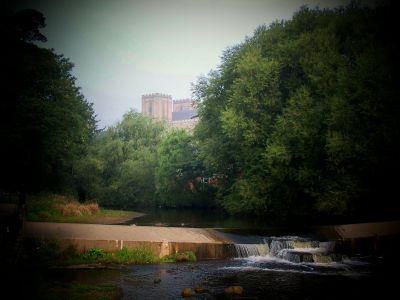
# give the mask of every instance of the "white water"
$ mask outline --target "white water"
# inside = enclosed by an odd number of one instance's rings
[[[340,257],[333,252],[334,248],[334,242],[325,242],[315,241],[295,236],[285,236],[283,237],[272,237],[264,239],[264,243],[258,244],[235,244],[235,256],[239,258],[257,257],[266,258],[276,258],[284,261],[288,261],[294,263],[323,263],[328,264],[340,260]]]
[[[353,266],[359,264],[334,252],[334,242],[324,242],[309,240],[303,238],[293,237],[282,237],[278,238],[264,238],[264,243],[258,244],[235,244],[236,256],[236,263],[232,266],[223,267],[222,269],[244,272],[280,272],[310,274],[321,275],[340,275],[354,277],[360,277],[362,273],[355,272]]]
[[[269,249],[268,244],[235,244],[235,246],[236,256],[242,258],[254,256],[264,256],[268,254],[269,253]]]

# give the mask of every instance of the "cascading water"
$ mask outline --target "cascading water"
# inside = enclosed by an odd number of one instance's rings
[[[268,254],[269,253],[269,249],[268,244],[234,244],[235,248],[236,256],[241,258],[253,256],[264,256]]]
[[[270,242],[270,253],[272,256],[276,256],[284,249],[293,249],[293,241],[289,240],[273,239]]]
[[[330,263],[334,261],[338,261],[341,259],[340,255],[334,253],[334,242],[321,242],[298,237],[270,237],[263,239],[264,243],[254,244],[235,244],[235,256],[239,258],[253,257],[273,257],[295,263]]]
[[[290,249],[283,249],[278,253],[277,257],[288,261],[296,263],[307,262],[314,262],[312,253],[298,251]]]

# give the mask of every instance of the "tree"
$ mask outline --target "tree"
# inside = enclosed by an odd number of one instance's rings
[[[71,73],[73,65],[69,60],[51,50],[38,47],[34,42],[46,40],[39,30],[45,26],[45,20],[42,14],[33,10],[25,10],[17,13],[10,13],[2,16],[3,22],[1,29],[4,42],[1,48],[2,74],[1,89],[3,94],[1,104],[0,125],[1,129],[0,136],[2,143],[0,154],[2,168],[1,172],[0,189],[8,191],[16,191],[65,190],[71,188],[72,166],[74,159],[84,154],[89,141],[95,133],[96,123],[92,106],[80,92]]]
[[[102,205],[117,207],[152,206],[156,203],[155,186],[155,171],[157,164],[157,151],[165,130],[165,124],[151,119],[136,112],[131,111],[125,114],[122,121],[98,134],[90,147],[88,155],[76,162],[75,167],[75,178],[77,188],[82,199],[97,199]]]
[[[201,181],[204,174],[204,170],[201,162],[197,156],[197,146],[193,136],[188,133],[183,129],[170,131],[160,145],[158,151],[158,165],[155,172],[157,193],[160,205],[167,207],[205,207],[213,205],[212,188]]]
[[[194,89],[199,105],[200,122],[195,133],[199,143],[199,156],[203,158],[207,172],[223,173],[226,179],[218,185],[218,197],[224,207],[230,212],[256,214],[283,219],[296,217],[309,220],[311,216],[365,215],[369,213],[398,211],[398,205],[387,195],[396,191],[395,183],[398,179],[400,140],[400,111],[398,103],[398,48],[387,29],[387,22],[394,17],[390,7],[362,8],[353,3],[345,8],[320,10],[304,7],[290,20],[259,27],[251,38],[225,52],[220,67],[205,77],[200,79]],[[384,194],[384,200],[376,201]]]

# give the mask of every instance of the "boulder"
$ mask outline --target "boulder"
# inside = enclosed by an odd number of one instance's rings
[[[244,290],[243,287],[239,286],[231,286],[225,289],[225,294],[230,295],[242,295]]]
[[[155,278],[154,281],[155,284],[157,284],[161,282],[161,278]]]
[[[181,294],[183,298],[184,297],[190,297],[196,294],[195,293],[191,288],[184,288]]]

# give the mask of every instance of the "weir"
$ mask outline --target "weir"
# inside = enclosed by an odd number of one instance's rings
[[[235,256],[238,257],[245,258],[243,257],[258,256],[264,256],[268,254],[269,253],[269,249],[268,244],[234,244],[235,250]]]
[[[125,247],[129,249],[140,247],[146,247],[152,250],[157,256],[162,257],[180,252],[193,251],[199,259],[219,259],[233,257],[243,258],[248,257],[271,257],[296,263],[306,262],[323,263],[337,262],[342,260],[342,254],[352,255],[365,252],[372,255],[381,255],[391,249],[394,243],[398,243],[398,238],[392,238],[400,235],[400,222],[375,223],[326,227],[322,229],[341,233],[343,238],[331,238],[330,234],[320,239],[314,239],[295,236],[264,237],[260,236],[254,239],[241,235],[228,234],[219,230],[203,228],[171,227],[143,226],[86,224],[37,222],[25,222],[23,236],[44,239],[57,239],[61,247],[67,247],[72,244],[79,251],[85,251],[94,248],[100,248],[106,251],[116,251]],[[350,234],[357,237],[357,239],[348,238]]]
[[[118,251],[125,247],[129,249],[140,247],[145,247],[151,249],[153,253],[160,257],[162,257],[180,252],[191,251],[195,253],[198,259],[219,259],[231,256],[232,242],[220,236],[216,230],[201,228],[169,227],[145,226],[109,225],[91,224],[62,223],[40,222],[26,222],[24,228],[24,236],[27,237],[49,240],[56,239],[61,248],[72,245],[79,251],[84,251],[94,248],[99,248],[109,252]]]

